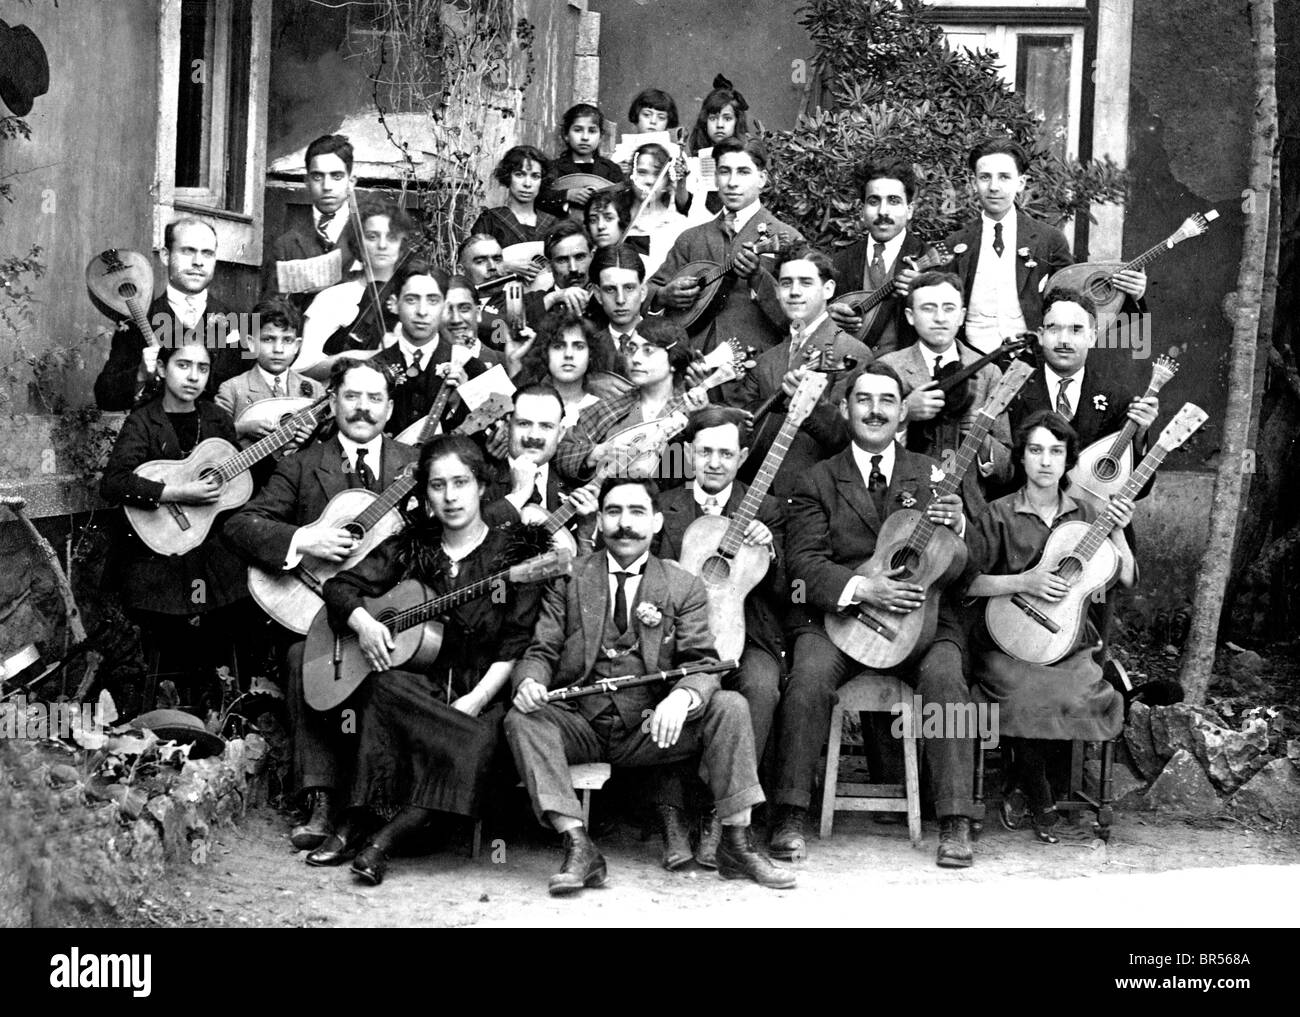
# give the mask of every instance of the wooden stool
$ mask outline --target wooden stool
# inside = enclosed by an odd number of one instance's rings
[[[578,763],[569,765],[571,786],[579,793],[582,809],[582,818],[584,827],[589,827],[591,800],[591,792],[602,788],[611,776],[611,765],[607,763]],[[480,852],[482,825],[481,820],[476,820],[473,835],[472,857],[477,858]],[[524,787],[522,780],[517,786]]]
[[[831,835],[835,811],[907,812],[910,839],[914,847],[922,842],[917,738],[920,727],[920,718],[912,714],[910,726],[905,727],[903,740],[905,785],[838,783],[843,722],[845,713],[892,712],[897,703],[912,704],[913,689],[898,678],[867,670],[838,689],[838,700],[832,712],[823,789],[820,837],[827,840]]]

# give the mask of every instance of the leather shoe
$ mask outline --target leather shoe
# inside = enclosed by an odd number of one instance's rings
[[[374,843],[368,843],[356,856],[351,867],[351,871],[358,876],[373,885],[379,885],[383,880],[388,860],[388,856],[384,850]]]
[[[973,851],[971,845],[971,820],[964,816],[946,816],[940,818],[940,841],[937,854],[937,865],[941,867],[970,867],[973,863]]]
[[[710,809],[708,813],[701,817],[701,824],[699,836],[694,856],[697,863],[707,869],[714,870],[718,868],[717,856],[722,834],[722,825],[715,809]]]
[[[687,829],[683,810],[673,806],[659,805],[658,809],[663,845],[662,863],[665,869],[672,871],[678,870],[689,863],[692,857]]]
[[[298,850],[311,850],[319,847],[334,830],[330,819],[331,795],[327,789],[315,789],[307,792],[306,799],[310,814],[307,822],[294,827],[291,832],[291,845]]]
[[[770,860],[755,848],[750,826],[723,826],[721,842],[717,852],[718,872],[724,879],[750,879],[762,886],[775,889],[790,889],[796,885],[796,873],[774,866]]]
[[[771,834],[769,851],[772,857],[787,861],[798,861],[807,857],[805,828],[807,810],[801,807],[787,806],[781,809],[775,826]]]
[[[607,876],[605,860],[583,827],[579,826],[565,832],[565,856],[561,870],[550,878],[548,888],[551,895],[559,896],[574,893],[585,887],[595,887],[603,885]]]
[[[360,836],[343,831],[344,833],[331,833],[320,846],[308,854],[305,860],[309,866],[335,866],[343,864],[356,856],[360,840]]]

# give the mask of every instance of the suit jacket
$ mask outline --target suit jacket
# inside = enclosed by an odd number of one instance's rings
[[[729,276],[723,285],[734,284],[725,297],[720,297],[721,307],[707,327],[693,339],[693,346],[705,354],[733,335],[761,352],[781,342],[789,321],[777,300],[777,288],[772,272],[773,256],[764,254],[759,271],[746,283]],[[647,282],[647,307],[655,307],[659,291],[691,261],[711,261],[721,265],[726,261],[734,242],[727,237],[720,217],[682,231],[663,263]],[[760,208],[744,226],[734,243],[758,240],[758,224],[766,224],[769,235],[779,235],[795,241],[803,239],[797,230],[781,221],[766,208]]]
[[[776,554],[765,577],[745,599],[744,614],[747,641],[766,651],[777,660],[781,660],[785,647],[782,625],[783,605],[788,604],[789,592],[785,564],[785,517],[782,502],[768,494],[763,499],[756,517],[772,531]],[[689,525],[705,514],[694,498],[694,489],[692,485],[674,489],[661,495],[660,503],[665,523],[652,546],[654,555],[673,562],[680,558],[684,535]],[[739,510],[749,487],[737,481],[722,512],[723,517],[733,518]]]
[[[251,404],[274,397],[259,368],[255,366],[243,373],[225,381],[220,387],[215,398],[216,404],[236,420]],[[324,392],[324,386],[289,369],[284,376],[286,396],[318,399]],[[245,439],[241,444],[246,445],[252,443]]]
[[[261,271],[261,294],[263,299],[280,295],[277,285],[276,262],[300,260],[317,257],[334,249],[335,245],[322,240],[315,228],[312,205],[293,204],[286,206],[286,230],[274,239],[269,246]],[[315,293],[284,294],[300,312],[304,311],[315,295]],[[346,210],[340,210],[339,215],[347,215]]]
[[[601,649],[606,618],[611,610],[606,552],[601,551],[577,560],[572,575],[552,582],[545,590],[532,641],[515,667],[511,680],[514,690],[528,677],[551,689],[589,682]],[[718,660],[708,621],[706,590],[701,581],[678,567],[650,555],[637,592],[636,604],[629,605],[630,626],[636,631],[646,672]],[[642,709],[652,708],[671,691],[680,688],[693,689],[701,698],[700,710],[720,686],[719,674],[698,674],[680,679],[670,690],[661,684],[642,686],[611,696],[599,695],[576,700],[572,705],[589,719],[605,709],[612,700],[626,728],[634,731],[642,722]],[[658,626],[646,626],[638,616],[637,607],[644,602],[658,607],[662,617]]]
[[[865,342],[877,356],[902,348],[915,340],[917,334],[904,315],[905,301],[894,294],[882,301],[864,338]],[[864,283],[874,241],[868,236],[836,252],[832,259],[837,281],[836,297],[868,288]],[[905,267],[903,257],[920,257],[928,246],[909,230],[905,234],[901,249],[893,267],[892,276],[897,276]]]
[[[1064,234],[1059,229],[1037,220],[1017,208],[1016,213],[1017,250],[1003,252],[1015,258],[1017,294],[1027,330],[1037,330],[1042,324],[1043,296],[1048,277],[1074,261]],[[983,217],[978,216],[947,238],[947,245],[955,258],[950,268],[962,279],[965,306],[969,309],[981,248]],[[1021,248],[1029,248],[1029,258],[1023,257],[1018,253]],[[1030,268],[1029,261],[1036,263]]]
[[[132,321],[125,319],[114,333],[109,356],[95,382],[94,389],[97,407],[106,411],[127,411],[150,400],[161,391],[160,385],[150,379],[137,401],[137,374],[146,340]],[[203,323],[203,338],[210,352],[212,363],[208,383],[200,398],[211,401],[223,382],[245,371],[251,364],[240,345],[233,309],[209,296]],[[149,305],[146,315],[149,323],[164,343],[175,345],[182,336],[184,330],[163,293]]]
[[[134,609],[173,615],[194,615],[210,611],[247,596],[244,570],[223,539],[223,522],[232,517],[228,514],[217,519],[207,539],[199,547],[179,556],[162,556],[149,549],[123,519],[121,538],[115,542],[106,575],[120,582],[126,603]],[[146,403],[126,417],[103,472],[100,491],[106,503],[158,511],[164,483],[139,477],[133,470],[144,463],[160,459],[183,460],[179,439],[159,397]],[[233,423],[228,414],[210,402],[198,402],[198,442],[216,436],[236,445]],[[202,596],[196,601],[195,592],[202,590]]]
[[[226,530],[227,539],[237,552],[248,561],[272,572],[284,567],[295,530],[319,518],[331,498],[349,488],[342,446],[336,435],[281,460],[264,487],[242,510],[229,519]],[[394,442],[386,437],[382,439],[381,466],[376,479],[385,488],[396,479],[404,467],[418,459],[419,450]]]
[[[787,567],[792,581],[802,581],[805,599],[802,609],[797,601],[791,616],[795,631],[821,626],[823,614],[837,612],[839,598],[859,567],[873,555],[884,518],[878,513],[855,461],[850,446],[802,476],[790,504],[787,522]],[[930,471],[937,461],[899,447],[885,497],[885,517],[913,502],[911,507],[923,512],[931,500]],[[955,594],[969,583],[964,576],[949,586],[941,604],[938,636],[964,645],[955,608]]]
[[[838,372],[834,380],[795,436],[774,482],[774,491],[779,496],[787,496],[792,490],[796,479],[813,465],[848,445],[848,433],[838,408],[850,372]],[[780,391],[783,378],[789,369],[790,339],[786,340],[757,357],[754,369],[747,372],[741,383],[741,405],[753,413],[765,401]],[[872,351],[837,326],[828,316],[804,342],[815,348],[824,348],[833,338],[832,355],[836,360],[846,357],[856,358],[859,364],[869,364],[874,358]],[[773,411],[761,425],[747,465],[756,472],[785,418],[785,413]]]
[[[375,363],[393,365],[397,368],[398,379],[393,391],[394,411],[384,430],[387,435],[396,435],[412,423],[427,415],[443,383],[434,368],[449,361],[452,344],[440,337],[417,378],[408,380],[405,375],[405,362],[400,346],[396,343],[384,349],[371,360]],[[443,416],[445,432],[460,424],[469,414],[462,401],[451,398]],[[465,368],[467,376],[472,378],[481,374],[487,369],[478,357],[468,360]]]

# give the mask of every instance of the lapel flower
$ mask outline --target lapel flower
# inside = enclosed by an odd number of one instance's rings
[[[917,503],[916,499],[909,491],[901,491],[899,498],[900,502],[903,508],[913,508]]]
[[[1095,410],[1099,412],[1105,412],[1108,408],[1108,401],[1105,394],[1098,394],[1093,396],[1093,405]]]
[[[966,243],[962,242],[955,245],[952,249],[952,253],[955,255],[960,255],[965,253],[969,249]]]
[[[930,471],[930,480],[931,484],[936,485],[942,483],[945,478],[945,473],[938,465],[932,464]]]
[[[313,394],[313,389],[311,383],[308,381],[304,381],[300,383],[300,396],[305,397],[311,397]]]
[[[654,628],[658,627],[662,621],[662,614],[659,608],[654,604],[647,602],[641,602],[636,609],[636,615],[639,622],[645,627]]]
[[[1037,261],[1031,255],[1030,248],[1025,246],[1018,249],[1018,256],[1025,260],[1025,267],[1031,269],[1037,266]]]

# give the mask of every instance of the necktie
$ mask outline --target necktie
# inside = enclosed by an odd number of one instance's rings
[[[616,571],[614,575],[616,579],[616,591],[613,612],[613,618],[616,630],[621,635],[625,633],[628,627],[628,608],[625,584],[627,579],[635,574],[623,571]]]
[[[886,267],[882,256],[886,245],[877,241],[874,246],[874,254],[869,269],[871,290],[880,289],[887,281]]]
[[[411,356],[411,362],[407,369],[406,374],[409,379],[414,379],[420,375],[422,368],[422,363],[423,351],[420,349],[415,349]]]
[[[337,212],[322,212],[318,221],[316,229],[318,235],[327,248],[333,248],[333,243],[328,234],[327,230],[327,226],[334,218]]]
[[[733,211],[726,211],[722,222],[724,231],[729,239],[734,239],[737,233],[736,224],[736,213]]]
[[[788,367],[792,370],[801,365],[804,361],[805,329],[804,323],[796,320],[791,323],[791,336]]]
[[[942,359],[940,356],[936,356],[933,371],[933,377],[938,380]]]
[[[544,505],[544,496],[542,488],[542,479],[539,474],[534,482],[532,490],[529,497],[525,503],[525,505],[531,504]]]
[[[626,347],[631,335],[630,333],[617,333],[614,337],[618,355],[621,358],[626,355]]]
[[[707,515],[714,516],[720,515],[722,508],[716,496],[710,495],[706,499],[703,505],[703,510]]]
[[[992,246],[999,259],[1005,250],[1002,234],[1003,224],[1000,222],[994,224],[994,238]]]
[[[884,516],[884,502],[887,485],[884,475],[880,468],[880,464],[883,458],[881,454],[871,455],[871,469],[868,480],[868,490],[877,511],[878,516],[883,520]]]
[[[187,295],[184,300],[185,306],[185,317],[183,324],[187,330],[192,330],[197,327],[201,317],[201,311],[198,305],[197,300],[193,295]]]
[[[358,448],[356,455],[356,473],[359,480],[366,489],[371,491],[375,491],[375,477],[373,472],[370,467],[366,464],[365,459],[368,450],[364,448]]]
[[[279,397],[285,395],[284,391],[283,380],[281,376],[277,375],[274,379],[273,384],[273,389],[272,393],[274,397]]]
[[[1068,421],[1072,419],[1073,415],[1073,410],[1067,393],[1067,389],[1073,379],[1069,378],[1063,378],[1060,383],[1056,403],[1056,412],[1062,416]]]

